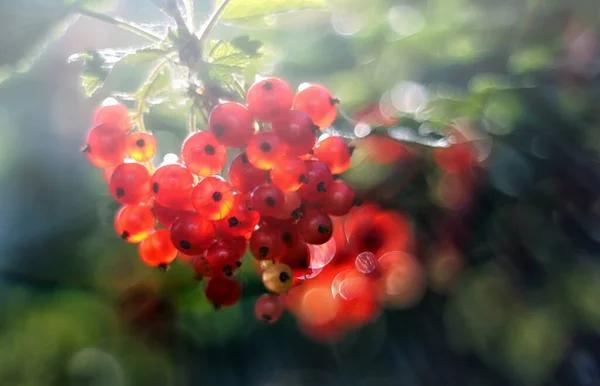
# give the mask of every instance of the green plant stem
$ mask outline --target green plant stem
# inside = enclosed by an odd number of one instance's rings
[[[139,99],[136,111],[136,121],[139,127],[140,131],[147,131],[144,124],[143,117],[143,113],[146,107],[146,100],[152,88],[153,83],[154,83],[162,71],[166,66],[169,62],[169,58],[167,58],[160,63],[159,63],[149,76],[145,83],[149,85],[148,86],[145,91]]]
[[[188,25],[189,29],[193,32],[195,28],[194,23],[195,23],[194,16],[194,0],[186,0],[187,16]]]
[[[96,19],[116,26],[122,29],[133,33],[137,35],[147,39],[153,42],[160,42],[163,40],[161,38],[134,25],[126,21],[115,18],[108,15],[92,11],[79,7],[73,7],[72,11],[81,15]]]
[[[231,0],[223,0],[219,5],[214,11],[202,28],[198,33],[199,39],[200,44],[203,44],[207,39],[209,34],[211,33],[219,19],[222,14]]]
[[[189,115],[188,120],[188,133],[191,134],[195,132],[196,132],[196,115],[195,108],[194,104],[192,104]]]

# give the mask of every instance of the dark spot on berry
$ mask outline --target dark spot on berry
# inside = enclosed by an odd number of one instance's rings
[[[299,263],[299,267],[304,269],[307,268],[308,268],[308,262],[305,258],[305,260],[303,260]]]
[[[206,154],[210,155],[214,155],[216,152],[214,146],[210,145],[206,145],[204,149]]]
[[[213,201],[217,202],[221,200],[222,198],[222,193],[217,191],[213,193],[212,197]]]
[[[124,197],[125,193],[124,189],[119,187],[118,189],[117,187],[115,193],[117,198],[121,198]]]
[[[313,134],[316,134],[320,131],[320,127],[316,125],[313,124],[311,127],[311,132],[312,130]]]
[[[311,149],[308,153],[308,154],[313,155],[314,155],[314,149]]]
[[[273,84],[271,82],[267,81],[265,81],[262,86],[263,89],[267,91],[271,91],[273,88]]]
[[[291,214],[291,216],[297,219],[301,219],[302,217],[302,209],[300,208],[296,208],[298,209],[293,210]]]
[[[353,201],[353,205],[359,207],[362,205],[362,200],[359,198],[355,198]]]
[[[244,153],[241,155],[241,159],[242,163],[249,163],[249,160],[246,153]]]
[[[227,276],[232,276],[233,272],[233,269],[231,265],[226,265],[223,269],[224,274]]]
[[[136,146],[140,147],[144,147],[145,145],[145,141],[144,139],[140,139],[136,141]]]
[[[267,256],[269,252],[269,248],[265,246],[261,246],[259,249],[259,253],[260,257],[264,257],[263,258]]]
[[[239,220],[235,217],[231,217],[230,219],[229,217],[228,224],[230,228],[235,227],[239,225]]]
[[[325,182],[319,182],[316,186],[316,190],[319,192],[327,192]]]
[[[130,237],[130,233],[126,231],[125,231],[119,236],[123,239],[126,240]]]
[[[159,191],[159,185],[156,181],[154,184],[153,182],[152,188],[153,192],[157,194]]]
[[[225,127],[222,125],[220,124],[216,124],[212,126],[212,127],[214,135],[218,137],[223,136],[225,131]]]
[[[283,232],[281,236],[283,242],[287,244],[291,244],[292,242],[292,234],[289,232]]]
[[[336,98],[330,98],[330,103],[332,106],[336,105],[340,103],[340,100]]]
[[[276,202],[274,198],[272,197],[267,197],[265,200],[265,204],[271,207],[275,206]]]
[[[271,321],[272,319],[272,317],[270,315],[266,314],[262,314],[261,317],[262,321],[266,322],[267,323]]]
[[[170,268],[169,264],[163,264],[165,263],[158,265],[158,269],[162,272],[164,273],[168,271]]]
[[[290,277],[288,273],[286,272],[281,272],[279,275],[279,280],[284,283],[290,279]]]
[[[309,183],[309,179],[303,174],[301,174],[299,178],[299,182],[304,183]]]
[[[263,142],[262,144],[261,142],[260,148],[262,152],[269,152],[273,149],[272,148],[271,144],[267,142]]]
[[[324,233],[329,233],[330,231],[329,227],[323,224],[320,224],[317,229],[319,233],[326,234]]]
[[[90,146],[88,145],[86,146],[82,149],[83,154],[84,153],[91,153],[91,151],[92,151]]]
[[[238,268],[242,266],[242,262],[240,261],[236,261],[236,267],[238,267]]]
[[[349,154],[352,156],[356,148],[356,147],[352,145],[348,147],[349,150]]]
[[[187,241],[185,240],[181,240],[179,244],[183,249],[187,250],[191,248],[191,244]]]

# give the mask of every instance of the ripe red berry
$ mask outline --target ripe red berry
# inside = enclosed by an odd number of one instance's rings
[[[333,231],[333,225],[332,221],[328,215],[319,211],[310,211],[304,214],[298,225],[298,229],[304,241],[309,244],[317,245],[326,243],[331,238]]]
[[[336,216],[342,216],[348,213],[353,208],[355,197],[355,193],[353,188],[343,181],[338,180],[331,183],[328,188],[323,207],[329,214]]]
[[[284,192],[284,204],[282,208],[278,213],[274,215],[275,218],[280,220],[295,219],[299,219],[302,214],[301,205],[302,207],[302,200],[301,195],[297,192]]]
[[[304,200],[313,201],[319,201],[321,202],[325,199],[329,185],[333,182],[333,177],[327,166],[323,162],[311,160],[312,161],[305,161],[308,170],[306,176],[309,181],[298,189]]]
[[[191,172],[203,177],[215,174],[221,171],[226,162],[227,154],[226,147],[218,142],[210,132],[198,132],[187,137],[184,142],[182,148],[182,155],[185,165]]]
[[[140,205],[126,205],[119,209],[115,217],[115,229],[118,235],[126,241],[130,243],[138,243],[148,237],[155,227],[155,220],[152,211],[148,206]]]
[[[171,234],[171,241],[176,248],[184,254],[192,256],[201,254],[214,242],[215,236],[215,231],[212,222],[206,219],[199,214],[192,212],[186,212],[174,221],[170,228]]]
[[[303,184],[308,182],[307,173],[307,168],[304,162],[297,157],[288,155],[282,157],[278,163],[273,168],[270,175],[273,183],[283,191],[297,191]]]
[[[90,130],[87,136],[86,145],[83,150],[90,162],[95,166],[105,168],[117,165],[122,162],[125,156],[125,134],[117,128],[106,124],[99,124]]]
[[[257,186],[267,182],[268,172],[257,168],[251,164],[246,154],[247,153],[240,153],[232,162],[229,168],[228,177],[232,185],[241,192],[249,192]]]
[[[252,116],[245,106],[238,103],[230,102],[225,102],[214,107],[210,114],[209,121],[209,127],[216,140],[228,147],[239,148],[245,146],[253,135],[255,131],[254,122]]]
[[[234,197],[234,205],[228,216],[221,220],[216,221],[215,225],[220,235],[229,236],[249,236],[258,224],[260,220],[260,215],[257,211],[249,209],[250,201],[250,197],[246,194],[237,193]]]
[[[168,228],[177,218],[186,212],[194,210],[190,203],[188,203],[182,208],[173,208],[167,207],[162,205],[155,201],[152,206],[152,210],[157,220],[164,226]]]
[[[161,205],[173,208],[177,208],[181,209],[186,208],[189,202],[194,183],[194,176],[187,168],[177,163],[166,164],[158,168],[152,176],[151,181],[152,190],[157,202]]]
[[[325,139],[319,142],[314,150],[314,156],[323,163],[328,166],[332,174],[340,174],[348,170],[351,160],[350,148],[349,147],[343,138],[333,136]]]
[[[250,240],[250,251],[257,260],[272,260],[280,256],[284,248],[280,233],[277,229],[264,226],[254,231]]]
[[[194,256],[192,259],[192,267],[195,273],[198,278],[212,277],[212,270],[204,253],[203,255]]]
[[[285,197],[281,189],[274,185],[261,185],[253,190],[251,197],[251,207],[263,216],[273,216],[280,212],[284,204]]]
[[[230,238],[221,238],[212,244],[206,252],[206,258],[212,272],[213,276],[232,276],[234,271],[241,265],[240,261],[243,255],[240,252],[240,247],[237,240]]]
[[[301,111],[294,110],[290,110],[281,114],[279,118],[272,123],[273,130],[285,144],[288,154],[300,156],[310,152],[316,143],[316,137],[315,132],[318,131],[318,126],[315,126],[307,114]]]
[[[293,101],[293,109],[303,111],[311,118],[314,123],[322,129],[329,127],[334,122],[337,115],[337,105],[340,100],[334,99],[328,89],[320,85],[313,84],[297,92]]]
[[[153,158],[157,149],[157,143],[155,138],[152,134],[144,132],[134,132],[128,135],[127,134],[125,145],[126,153],[133,159],[139,162],[146,162]]]
[[[256,301],[254,310],[256,316],[258,320],[264,322],[268,324],[272,324],[279,320],[283,314],[285,309],[285,305],[279,296],[270,294],[262,294]]]
[[[248,91],[246,98],[248,109],[253,116],[258,120],[266,122],[273,122],[283,112],[291,108],[293,99],[293,92],[287,83],[280,79],[276,78],[266,78],[253,84]]]
[[[152,267],[161,266],[165,266],[171,263],[177,257],[177,250],[171,242],[170,232],[165,229],[158,229],[151,234],[139,244],[138,251],[143,262]]]
[[[306,274],[310,264],[310,251],[307,244],[301,241],[292,244],[291,246],[287,248],[284,252],[276,261],[280,263],[284,264],[288,266],[293,270],[296,277],[301,276]]]
[[[150,172],[142,165],[138,163],[123,163],[116,167],[111,176],[109,185],[110,191],[114,198],[119,202],[125,204],[136,204],[146,202],[151,196]]]
[[[272,169],[284,154],[284,148],[283,144],[277,135],[271,132],[259,132],[252,137],[247,146],[246,153],[249,160],[257,169],[268,170]]]
[[[106,100],[108,103],[98,108],[96,112],[93,120],[95,124],[106,124],[119,130],[122,132],[128,131],[131,127],[131,123],[129,117],[129,113],[127,109],[123,104],[119,103],[115,100]]]
[[[234,191],[231,185],[225,181],[222,177],[216,176],[210,176],[203,179],[194,187],[191,197],[192,203],[197,212],[206,218],[212,220],[219,220],[225,218],[231,211],[234,205]]]
[[[228,278],[222,277],[216,277],[210,279],[204,291],[206,297],[212,304],[216,308],[233,305],[239,301],[241,294],[241,285],[237,282]]]

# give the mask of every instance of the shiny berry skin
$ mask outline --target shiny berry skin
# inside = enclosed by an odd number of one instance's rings
[[[307,168],[305,163],[297,157],[288,155],[281,157],[279,162],[275,165],[271,171],[270,176],[273,184],[279,187],[283,192],[299,190],[303,183],[308,183],[307,172]]]
[[[276,261],[279,263],[285,264],[291,268],[294,272],[296,276],[300,276],[307,273],[310,263],[311,257],[309,248],[307,244],[303,242],[299,242],[291,245],[291,248],[287,248],[283,254]]]
[[[257,260],[272,260],[280,256],[284,248],[280,233],[277,229],[268,227],[261,227],[253,232],[250,241],[250,251]]]
[[[138,243],[150,235],[155,227],[155,219],[152,211],[148,206],[140,205],[126,205],[119,209],[115,217],[115,230],[120,237],[129,243]]]
[[[96,167],[105,168],[118,165],[123,162],[125,155],[125,134],[117,128],[106,124],[99,124],[90,130],[87,136],[86,145],[83,151],[86,155],[89,161]]]
[[[139,244],[138,251],[143,262],[152,267],[169,265],[176,257],[178,252],[171,242],[170,232],[165,229],[158,229],[152,233]]]
[[[280,212],[284,205],[285,197],[281,189],[274,185],[261,185],[253,190],[251,196],[251,207],[263,216],[273,216]]]
[[[184,208],[188,205],[194,184],[194,176],[187,168],[177,163],[166,164],[156,169],[151,179],[151,185],[154,196],[157,202],[161,205],[172,208]]]
[[[278,263],[270,265],[266,268],[262,275],[263,283],[268,290],[274,293],[280,293],[285,292],[291,288],[293,283],[293,275],[292,271],[290,267],[284,264]]]
[[[219,308],[223,306],[230,306],[235,304],[239,301],[241,294],[241,285],[237,282],[228,278],[222,277],[216,277],[210,279],[207,284],[204,291],[207,298],[215,308]]]
[[[326,197],[322,207],[330,214],[336,216],[342,216],[348,213],[353,208],[355,197],[355,193],[353,188],[343,181],[338,180],[332,182],[328,187]]]
[[[281,113],[290,109],[292,105],[293,97],[293,92],[287,83],[280,79],[276,78],[267,78],[254,83],[247,92],[246,100],[250,113],[258,120],[265,122],[272,122],[279,117]]]
[[[193,210],[193,207],[189,203],[183,208],[173,208],[167,207],[162,205],[155,201],[152,206],[152,210],[157,220],[164,226],[168,228],[178,217],[187,212]]]
[[[126,136],[125,148],[129,157],[139,162],[146,162],[153,158],[157,149],[157,143],[156,139],[152,134],[144,132],[134,132]]]
[[[136,204],[146,202],[151,196],[150,172],[144,166],[138,163],[123,163],[116,167],[111,176],[109,187],[111,193],[116,200],[123,204]]]
[[[333,223],[328,215],[319,211],[310,211],[304,215],[298,224],[298,229],[304,241],[309,244],[318,245],[326,243],[331,238],[333,231]]]
[[[225,102],[214,107],[210,114],[208,125],[210,130],[218,142],[228,147],[235,148],[240,148],[246,145],[255,132],[254,121],[252,116],[245,106],[234,102]]]
[[[333,177],[327,166],[323,162],[311,160],[312,161],[305,161],[308,170],[306,176],[309,181],[298,189],[304,200],[313,201],[318,201],[322,202],[325,198],[327,193],[327,189],[333,181]]]
[[[284,154],[285,149],[283,144],[277,135],[271,132],[259,132],[250,140],[246,149],[246,153],[249,160],[256,168],[263,170],[271,170]]]
[[[272,123],[273,130],[285,144],[287,153],[299,156],[309,153],[315,145],[317,139],[315,133],[319,128],[313,124],[311,119],[303,112],[295,110],[290,110],[283,113],[277,120]]]
[[[276,322],[280,319],[283,314],[285,310],[285,305],[279,296],[270,294],[262,294],[256,301],[254,309],[255,313],[258,320],[268,324],[272,324]]]
[[[260,221],[260,215],[257,211],[249,209],[250,201],[249,195],[239,193],[234,196],[234,205],[228,216],[221,220],[215,221],[215,226],[220,236],[250,236]]]
[[[198,279],[206,277],[212,277],[213,273],[209,263],[204,253],[203,255],[194,256],[192,259],[192,267]]]
[[[218,142],[210,132],[197,132],[187,137],[184,142],[182,148],[182,157],[187,168],[193,173],[203,177],[215,174],[221,171],[226,162],[227,154],[225,146]]]
[[[329,90],[321,85],[313,84],[297,92],[293,101],[293,109],[303,111],[311,118],[315,125],[319,126],[322,130],[328,127],[334,122],[337,115],[337,105],[340,101],[334,98],[333,98]]]
[[[232,276],[234,271],[238,268],[239,262],[243,255],[236,239],[228,238],[220,238],[208,248],[205,255],[212,272],[213,276]]]
[[[199,214],[192,212],[187,212],[175,220],[170,227],[171,235],[171,241],[176,248],[184,254],[192,256],[201,254],[214,242],[215,236],[215,231],[212,222],[206,219]]]
[[[256,186],[261,185],[267,182],[268,175],[268,171],[262,170],[257,168],[251,164],[246,154],[247,153],[240,153],[232,162],[229,168],[228,177],[232,185],[241,192],[251,192]]]
[[[332,136],[320,141],[314,151],[314,156],[321,162],[328,166],[329,169],[332,174],[340,174],[348,170],[351,160],[350,150],[344,139],[340,137]]]
[[[112,103],[99,107],[94,116],[93,120],[95,124],[106,124],[117,129],[122,132],[128,131],[131,127],[128,110],[126,106],[114,100]]]
[[[300,194],[296,191],[297,192],[284,192],[284,204],[282,208],[278,213],[274,215],[275,218],[280,220],[295,219],[299,219],[302,215],[302,199]]]
[[[213,220],[220,220],[226,217],[232,210],[234,203],[234,191],[231,185],[225,181],[221,176],[210,176],[201,180],[193,189],[191,198],[193,206],[198,213],[208,219]]]

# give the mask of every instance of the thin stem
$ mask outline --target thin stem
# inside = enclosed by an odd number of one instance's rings
[[[194,23],[195,23],[194,18],[194,0],[186,0],[187,18],[189,30],[193,32],[195,28]]]
[[[193,134],[196,130],[196,113],[194,104],[192,104],[189,115],[188,120],[188,132],[189,134]]]
[[[100,13],[78,7],[73,7],[72,11],[81,15],[85,16],[112,24],[122,29],[133,33],[137,35],[147,39],[153,42],[160,42],[163,40],[161,38],[134,25],[129,22]]]
[[[149,76],[145,83],[149,85],[148,86],[140,98],[138,104],[136,111],[136,123],[138,124],[140,131],[147,131],[144,124],[143,118],[143,114],[147,104],[146,100],[152,88],[153,84],[167,64],[169,64],[169,58],[167,58],[160,63],[159,63]]]
[[[231,0],[222,0],[221,2],[199,32],[198,34],[200,43],[202,43],[207,40],[209,34],[211,33],[219,19],[222,14]]]

